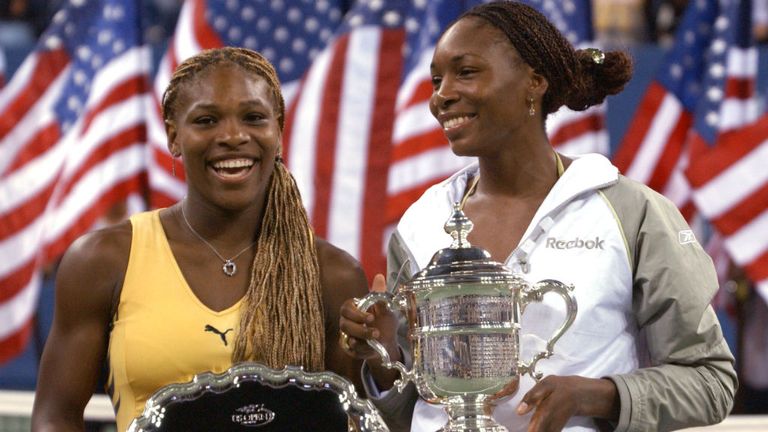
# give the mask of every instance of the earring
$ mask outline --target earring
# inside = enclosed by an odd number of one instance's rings
[[[176,159],[177,155],[176,154],[172,154],[172,174],[175,179],[177,177],[176,172]]]
[[[534,99],[533,96],[529,96],[528,101],[528,113],[530,117],[534,116],[536,112],[534,103]]]

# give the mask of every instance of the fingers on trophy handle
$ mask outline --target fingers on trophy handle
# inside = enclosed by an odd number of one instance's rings
[[[368,345],[375,350],[377,354],[381,357],[381,362],[383,366],[389,369],[396,369],[400,374],[400,378],[395,381],[394,385],[401,393],[409,381],[414,380],[416,372],[407,370],[404,364],[400,362],[392,362],[389,354],[383,344],[374,339],[367,339]],[[398,299],[390,293],[382,292],[372,292],[361,299],[355,298],[354,301],[359,310],[365,311],[376,303],[383,302],[393,312],[397,310],[398,303]]]

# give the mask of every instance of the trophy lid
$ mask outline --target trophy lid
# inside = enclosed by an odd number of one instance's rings
[[[451,246],[437,251],[433,256],[429,264],[417,274],[405,285],[413,288],[460,283],[470,283],[474,282],[491,283],[508,282],[518,278],[510,270],[500,263],[492,260],[489,252],[481,248],[472,246],[466,238],[473,228],[473,223],[464,213],[459,203],[455,203],[452,214],[444,226],[445,231],[450,234],[453,239]]]

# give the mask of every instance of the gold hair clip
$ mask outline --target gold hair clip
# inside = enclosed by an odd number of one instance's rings
[[[595,64],[603,64],[603,63],[605,59],[605,55],[603,51],[597,48],[586,48],[585,50],[590,56],[592,60]]]

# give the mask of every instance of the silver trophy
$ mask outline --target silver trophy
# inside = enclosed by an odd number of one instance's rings
[[[553,346],[574,321],[578,308],[572,292],[573,287],[554,280],[544,280],[532,285],[499,263],[492,261],[488,252],[470,245],[466,237],[474,226],[457,204],[444,229],[453,237],[453,245],[437,252],[429,264],[409,281],[397,286],[395,293],[371,293],[356,303],[364,311],[376,303],[385,302],[390,310],[403,312],[408,322],[413,361],[412,371],[408,371],[402,363],[392,362],[382,344],[370,338],[367,343],[382,357],[383,366],[399,370],[401,377],[394,384],[401,392],[409,381],[413,381],[420,396],[430,403],[444,405],[450,420],[439,431],[487,431],[500,432],[508,430],[491,418],[492,410],[497,400],[494,396],[503,389],[509,394],[517,391],[521,375],[528,374],[538,381],[543,375],[535,370],[538,361],[553,356]],[[527,304],[540,301],[549,291],[559,294],[566,303],[566,315],[563,323],[547,342],[545,351],[539,352],[526,362],[520,360],[520,318]]]

